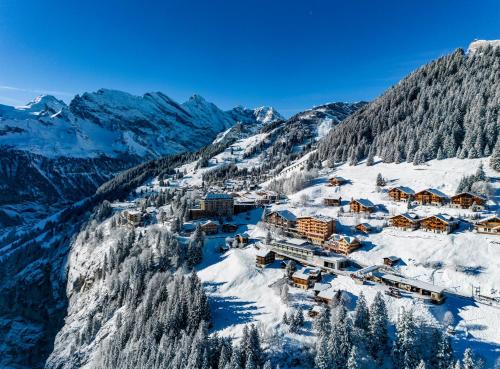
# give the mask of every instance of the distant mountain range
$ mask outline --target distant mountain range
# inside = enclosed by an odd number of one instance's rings
[[[218,134],[237,124],[244,126],[253,125],[263,126],[284,118],[271,107],[248,109],[239,106],[226,112],[195,94],[186,102],[179,104],[164,94],[159,92],[136,96],[120,91],[101,89],[96,92],[77,95],[68,105],[52,96],[41,96],[24,106],[16,107],[0,105],[0,153],[3,159],[0,168],[0,226],[18,225],[30,219],[23,214],[47,215],[59,204],[67,204],[92,194],[98,186],[119,172],[146,160],[180,152],[193,151],[211,143]]]

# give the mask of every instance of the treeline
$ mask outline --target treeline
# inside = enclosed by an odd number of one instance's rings
[[[379,291],[369,308],[363,295],[359,295],[354,314],[349,314],[342,299],[337,297],[330,306],[326,307],[315,321],[314,325],[318,333],[315,358],[315,368],[320,369],[358,369],[363,368],[426,369],[481,369],[484,365],[484,360],[473,355],[471,350],[467,349],[462,360],[458,360],[452,347],[450,338],[444,331],[443,327],[430,325],[414,316],[412,311],[401,310],[395,325],[395,332],[393,340],[389,334],[389,324],[387,307]]]
[[[499,131],[500,81],[500,49],[489,46],[479,50],[472,55],[466,55],[460,50],[421,67],[387,91],[379,98],[348,118],[329,133],[321,142],[318,148],[319,160],[333,159],[337,162],[348,162],[353,165],[366,158],[373,163],[373,156],[380,156],[386,163],[407,161],[420,164],[428,160],[454,157],[465,158],[477,158],[490,155],[496,143]]]

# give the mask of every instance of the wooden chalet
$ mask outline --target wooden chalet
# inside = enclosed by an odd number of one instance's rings
[[[351,212],[357,212],[355,213],[366,212],[374,212],[375,210],[375,206],[370,200],[364,199],[352,199],[349,204]]]
[[[401,260],[399,257],[395,256],[387,256],[389,257],[384,257],[383,260],[384,265],[390,266],[391,267],[395,265]]]
[[[500,218],[496,216],[495,216],[479,221],[475,223],[474,228],[475,232],[480,233],[496,235],[500,235]]]
[[[331,288],[320,291],[317,296],[316,294],[315,301],[322,303],[328,304],[332,303],[333,300],[340,301],[342,294],[342,292],[333,288]]]
[[[418,229],[420,225],[418,215],[411,213],[404,213],[391,217],[390,219],[390,223],[392,227],[398,228],[407,231],[412,231]]]
[[[306,268],[305,268],[298,270],[293,273],[291,278],[294,286],[303,289],[309,289],[312,285],[313,281],[310,273],[310,269]]]
[[[207,221],[201,224],[201,228],[204,233],[208,235],[218,234],[218,224],[210,220]]]
[[[262,268],[274,262],[275,258],[275,253],[272,251],[266,248],[262,248],[256,252],[256,266]]]
[[[415,194],[415,193],[411,188],[403,186],[397,186],[399,187],[394,187],[389,190],[388,193],[389,197],[393,199],[395,201],[408,201],[412,200]]]
[[[335,222],[332,218],[324,216],[308,216],[297,218],[296,225],[297,232],[309,240],[314,244],[323,244],[330,236],[335,230],[336,226]]]
[[[346,236],[338,234],[333,234],[325,243],[323,247],[327,250],[346,255],[359,248],[361,245],[358,239],[354,237]]]
[[[330,178],[329,179],[329,185],[332,186],[340,186],[346,183],[348,181],[342,177],[338,176],[334,176]]]
[[[440,206],[444,205],[449,202],[448,196],[436,189],[429,188],[416,193],[414,199],[421,205],[433,205]]]
[[[278,211],[274,211],[266,214],[265,219],[266,223],[270,224],[274,226],[288,230],[295,227],[297,219],[295,215],[291,212],[287,210],[280,210]]]
[[[341,197],[337,198],[324,198],[324,205],[327,206],[341,206]]]
[[[452,205],[450,206],[464,209],[475,208],[484,209],[487,200],[484,196],[471,193],[467,192],[463,192],[453,196],[452,195],[450,203]]]
[[[359,223],[355,228],[357,231],[365,234],[369,234],[369,233],[373,232],[373,227],[368,223]]]
[[[437,233],[450,233],[457,229],[459,225],[459,221],[452,217],[445,214],[436,214],[438,215],[433,215],[423,219],[420,222],[420,226],[423,230],[432,232]]]

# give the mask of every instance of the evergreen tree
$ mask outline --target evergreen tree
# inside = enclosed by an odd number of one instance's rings
[[[499,136],[495,144],[492,154],[490,158],[490,167],[496,171],[500,171],[500,138]]]
[[[447,369],[453,365],[453,351],[449,337],[445,334],[441,333],[440,338],[438,344],[436,356],[436,369]]]
[[[353,346],[351,350],[350,351],[349,357],[347,363],[347,369],[357,369],[361,366],[359,364],[360,358],[356,346]]]
[[[473,354],[471,349],[469,348],[467,348],[464,352],[462,363],[462,365],[463,369],[477,369],[473,358]]]
[[[358,299],[356,306],[354,317],[354,326],[361,329],[365,331],[368,331],[369,325],[369,313],[367,305],[366,300],[362,292],[361,292]]]
[[[374,300],[370,306],[369,313],[369,329],[370,345],[369,349],[372,357],[381,361],[387,348],[388,340],[388,315],[386,305],[380,292],[377,292]]]

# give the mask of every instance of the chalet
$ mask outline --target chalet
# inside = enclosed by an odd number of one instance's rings
[[[329,283],[315,283],[313,287],[313,291],[315,296],[317,296],[320,292],[328,289],[332,287],[331,286]]]
[[[450,233],[457,229],[459,225],[459,221],[451,216],[444,214],[436,214],[438,215],[433,215],[423,219],[420,222],[420,226],[423,230],[432,232],[437,233]]]
[[[256,252],[256,266],[262,268],[274,262],[275,258],[275,253],[272,251],[266,248],[262,248]]]
[[[390,218],[390,223],[392,227],[398,228],[407,231],[412,231],[419,228],[420,225],[418,215],[411,213],[404,213],[397,215]]]
[[[201,224],[201,228],[204,233],[208,235],[218,234],[218,224],[210,220],[207,221]]]
[[[335,230],[336,226],[335,222],[332,218],[324,216],[308,216],[297,218],[296,222],[296,226],[297,232],[309,240],[314,244],[321,244],[325,242],[328,238]]]
[[[304,289],[308,289],[311,287],[312,283],[312,279],[310,273],[310,269],[306,268],[305,268],[298,270],[293,273],[291,278],[292,280],[293,286]]]
[[[330,304],[333,300],[339,300],[340,302],[341,294],[342,294],[340,290],[332,289],[334,288],[328,288],[330,289],[323,290],[319,292],[315,299],[317,302],[321,302],[326,304]]]
[[[227,216],[232,216],[234,213],[234,201],[233,197],[229,194],[223,193],[209,193],[203,197],[200,203],[200,209],[208,215]]]
[[[238,228],[238,226],[234,224],[229,223],[226,223],[222,224],[222,232],[227,233],[231,233],[235,232]]]
[[[494,216],[489,218],[479,221],[475,223],[474,228],[475,232],[480,233],[491,234],[496,235],[500,235],[500,218],[496,216]]]
[[[287,230],[295,227],[297,219],[293,213],[287,210],[281,210],[275,211],[269,213],[265,216],[265,220],[267,223],[278,227]]]
[[[247,233],[243,233],[241,234],[237,234],[235,237],[235,238],[241,245],[245,245],[248,244],[249,240],[249,235]]]
[[[341,197],[337,198],[324,198],[324,205],[327,206],[341,206]]]
[[[272,246],[275,252],[292,258],[307,259],[313,258],[315,247],[305,240],[293,238],[289,238],[285,240],[275,240],[272,242]]]
[[[384,265],[386,265],[391,267],[395,265],[401,260],[399,257],[393,256],[387,256],[389,257],[384,257],[383,260]]]
[[[143,221],[143,215],[141,211],[135,210],[125,210],[123,214],[128,224],[134,226],[134,227],[142,225]]]
[[[391,274],[383,274],[380,278],[384,284],[411,292],[414,292],[424,296],[428,296],[432,302],[439,304],[443,303],[445,299],[444,293],[444,289],[435,285],[413,279],[404,278]]]
[[[421,205],[434,205],[441,206],[449,202],[448,196],[436,189],[429,188],[419,192],[415,194],[414,199]]]
[[[368,223],[359,223],[355,228],[357,231],[365,234],[369,234],[369,233],[373,232],[373,227]]]
[[[405,202],[413,199],[415,193],[411,188],[403,186],[397,186],[399,187],[394,187],[389,190],[388,193],[389,197],[390,197],[395,201],[405,201]]]
[[[330,178],[329,179],[329,185],[332,186],[340,186],[346,183],[348,181],[342,177],[338,176],[334,176]]]
[[[480,209],[484,209],[487,200],[484,196],[471,193],[467,192],[463,192],[453,196],[452,195],[450,203],[452,205],[450,206],[464,209],[473,208]]]
[[[361,246],[361,245],[358,239],[354,237],[346,236],[338,234],[333,234],[325,243],[323,247],[328,250],[338,253],[346,255],[350,253]]]
[[[370,200],[364,199],[352,199],[350,203],[349,202],[350,207],[350,211],[358,213],[363,212],[374,212],[375,210],[375,206]]]

